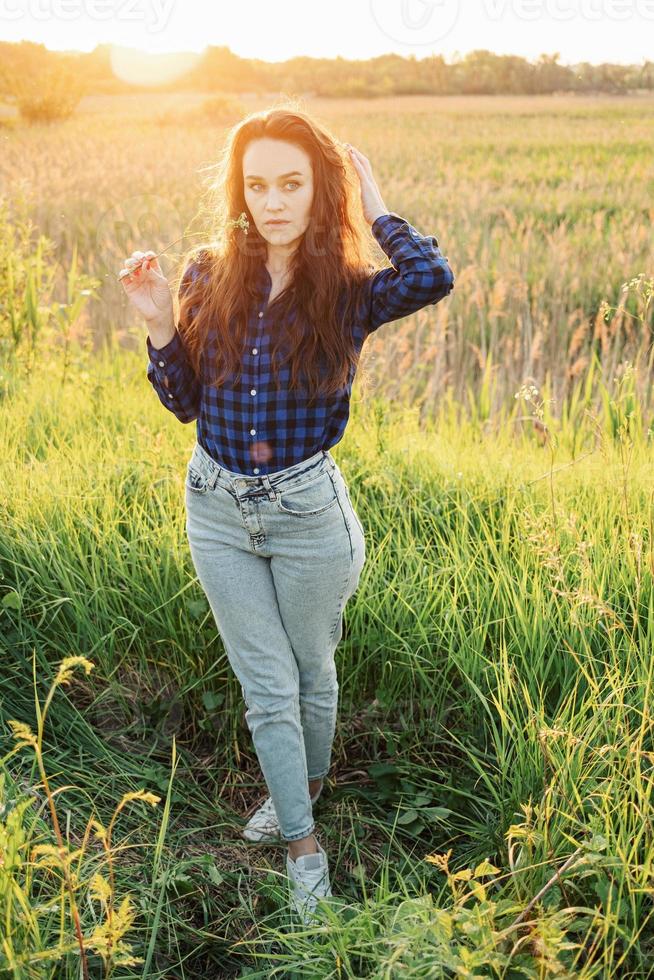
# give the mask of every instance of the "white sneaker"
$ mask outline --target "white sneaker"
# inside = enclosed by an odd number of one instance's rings
[[[281,839],[280,828],[272,797],[268,796],[263,803],[252,816],[243,829],[242,834],[245,839],[256,842],[267,841],[275,841]],[[313,805],[322,793],[323,784],[314,796],[309,796]]]
[[[294,860],[288,854],[286,862],[291,906],[297,913],[305,925],[314,923],[317,917],[316,908],[319,899],[332,896],[329,874],[327,855],[317,839],[318,853],[302,855]]]

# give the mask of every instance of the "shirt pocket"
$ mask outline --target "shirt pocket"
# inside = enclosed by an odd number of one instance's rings
[[[338,496],[333,482],[328,471],[324,470],[319,477],[303,485],[285,487],[277,491],[276,504],[277,508],[281,513],[286,514],[299,518],[306,518],[318,516],[332,509],[338,502]]]

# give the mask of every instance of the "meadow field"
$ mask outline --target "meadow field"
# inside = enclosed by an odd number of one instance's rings
[[[654,976],[654,730],[653,726],[654,550],[652,351],[654,280],[654,98],[407,97],[401,100],[307,100],[306,107],[368,156],[387,205],[438,240],[457,278],[446,301],[382,328],[366,342],[346,436],[334,449],[366,532],[368,557],[337,654],[341,702],[332,768],[315,811],[319,837],[328,854],[335,898],[324,925],[300,927],[289,920],[283,880],[285,846],[248,845],[239,831],[266,791],[245,722],[241,693],[191,563],[184,531],[184,472],[196,435],[162,407],[146,379],[145,332],[116,279],[126,255],[187,238],[161,259],[172,282],[182,253],[206,228],[205,182],[227,126],[269,101],[253,98],[205,112],[201,98],[88,98],[67,123],[27,127],[5,115],[0,132],[0,978],[230,978],[637,978]]]

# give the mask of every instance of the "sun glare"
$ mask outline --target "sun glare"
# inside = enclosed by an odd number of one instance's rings
[[[111,65],[115,76],[130,84],[147,85],[155,86],[177,80],[196,65],[202,57],[202,52],[186,52],[182,53],[170,52],[150,52],[114,45],[111,49]]]

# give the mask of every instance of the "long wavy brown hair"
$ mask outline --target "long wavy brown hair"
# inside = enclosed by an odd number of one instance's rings
[[[278,106],[248,115],[229,131],[210,189],[210,219],[214,224],[205,245],[196,246],[185,255],[178,287],[179,311],[178,329],[197,375],[203,378],[201,359],[206,355],[209,330],[217,332],[215,364],[205,366],[213,385],[220,386],[233,375],[239,380],[256,279],[267,256],[267,242],[258,232],[245,201],[242,158],[249,141],[264,137],[291,142],[307,152],[313,168],[313,194],[310,222],[291,259],[288,284],[269,305],[274,316],[275,334],[272,349],[272,370],[278,387],[280,366],[289,363],[290,387],[307,390],[310,399],[335,393],[346,384],[350,367],[357,365],[359,357],[350,328],[360,286],[379,267],[374,252],[376,245],[362,210],[358,177],[341,143],[305,111],[295,107]],[[185,277],[193,260],[198,263],[202,273],[186,287]],[[247,234],[239,218],[244,212],[249,223]]]

